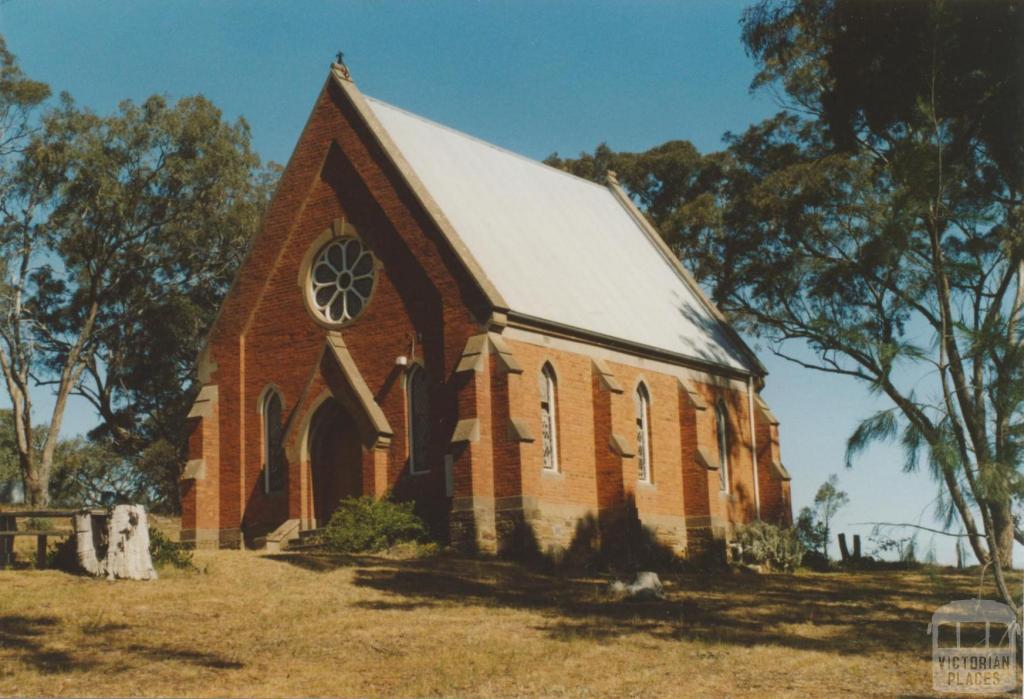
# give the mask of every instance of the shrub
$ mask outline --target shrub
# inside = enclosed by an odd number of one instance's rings
[[[765,566],[768,570],[780,571],[792,571],[799,565],[805,552],[793,528],[785,528],[760,521],[756,521],[738,528],[736,541],[739,545],[743,562]]]
[[[74,571],[77,567],[77,547],[74,537],[67,537],[57,542],[56,545],[48,548],[46,558],[46,567],[50,569],[55,569],[69,571]]]
[[[833,563],[818,550],[805,549],[801,563],[802,567],[818,572],[828,572],[833,570]]]
[[[163,567],[170,566],[178,569],[189,570],[197,570],[193,560],[193,552],[180,543],[172,541],[157,528],[149,526],[150,553],[153,564],[157,567]]]
[[[421,519],[413,513],[413,502],[399,503],[388,499],[376,500],[370,496],[343,499],[331,517],[323,533],[323,542],[326,548],[345,553],[376,552],[389,548],[399,543],[421,541],[427,537],[427,528]]]

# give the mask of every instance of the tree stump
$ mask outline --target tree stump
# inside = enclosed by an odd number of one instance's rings
[[[154,580],[158,577],[151,560],[149,549],[148,521],[144,507],[136,505],[117,505],[109,516],[95,516],[86,511],[73,516],[78,562],[82,569],[95,576],[105,576],[109,579]]]
[[[72,521],[75,534],[77,561],[82,570],[96,576],[106,575],[105,564],[107,548],[107,535],[106,516],[94,515],[87,511],[83,511],[74,515]]]

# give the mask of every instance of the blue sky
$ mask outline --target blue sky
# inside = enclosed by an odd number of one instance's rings
[[[156,92],[174,97],[202,93],[218,104],[229,118],[244,117],[251,126],[254,145],[264,159],[286,162],[336,52],[341,50],[363,92],[539,160],[555,151],[571,156],[605,141],[618,150],[641,150],[671,139],[688,139],[703,151],[718,149],[724,131],[738,131],[776,111],[769,95],[748,93],[755,68],[740,45],[738,21],[745,3],[716,0],[681,2],[312,2],[74,2],[11,0],[0,4],[0,30],[26,72],[98,112],[110,112],[122,98],[140,100]],[[936,487],[924,473],[902,474],[899,450],[882,446],[869,449],[849,471],[843,467],[844,442],[859,420],[884,405],[848,380],[795,367],[763,350],[759,353],[771,372],[764,395],[782,422],[782,459],[792,474],[795,509],[807,504],[830,473],[837,473],[852,502],[838,517],[836,531],[861,532],[866,538],[871,527],[854,527],[855,522],[883,521],[935,523],[931,515]],[[66,434],[88,430],[96,421],[88,406],[76,401],[65,419]],[[940,560],[953,561],[951,540],[938,536],[934,542]],[[37,420],[47,420],[48,401],[40,394]],[[932,544],[932,536],[918,536],[922,552]]]

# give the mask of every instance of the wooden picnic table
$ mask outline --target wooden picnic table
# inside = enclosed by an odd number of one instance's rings
[[[46,568],[47,542],[49,538],[66,538],[74,534],[74,529],[18,529],[17,523],[19,519],[37,519],[70,518],[79,512],[86,511],[95,515],[107,515],[106,510],[16,510],[6,511],[0,510],[0,567],[4,567],[13,563],[14,557],[14,538],[22,536],[36,537],[37,541],[36,562],[39,569]]]

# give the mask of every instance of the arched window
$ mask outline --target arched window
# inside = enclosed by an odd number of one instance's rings
[[[426,371],[420,366],[414,365],[407,378],[407,397],[409,448],[409,467],[410,473],[424,473],[429,471],[428,450],[430,431],[429,389]]]
[[[727,492],[729,488],[729,442],[727,412],[723,403],[719,402],[716,407],[716,419],[717,437],[720,460],[719,477],[721,491]]]
[[[651,467],[650,406],[650,395],[645,385],[641,382],[637,388],[635,399],[636,407],[637,452],[638,468],[638,480],[649,484],[652,480]]]
[[[274,389],[270,389],[266,392],[262,405],[264,448],[264,467],[263,471],[265,492],[270,493],[284,490],[285,465],[282,441],[283,434],[282,415],[282,401],[280,396]]]
[[[541,376],[541,412],[543,456],[543,469],[557,472],[559,466],[558,455],[557,392],[557,385],[554,370],[550,364],[546,363],[542,369]]]

